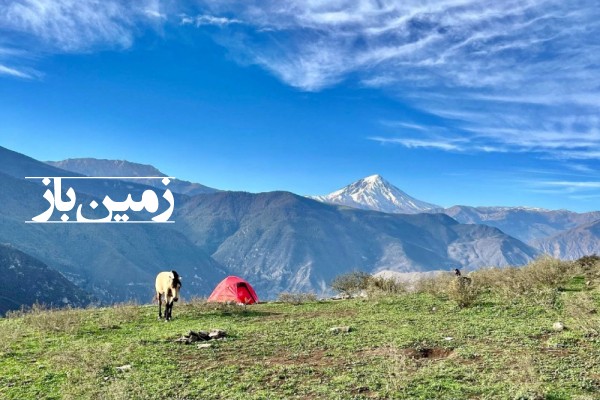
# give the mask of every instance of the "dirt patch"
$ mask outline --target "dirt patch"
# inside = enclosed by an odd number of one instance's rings
[[[319,368],[326,367],[333,367],[343,365],[348,361],[328,355],[325,350],[315,350],[309,353],[294,355],[278,352],[272,355],[262,356],[240,354],[239,349],[223,347],[215,350],[215,352],[211,358],[211,363],[206,364],[206,353],[202,353],[193,348],[188,351],[183,351],[189,348],[182,349],[178,359],[179,364],[185,366],[186,369],[200,370],[216,366],[234,366],[242,368],[253,366],[260,364],[266,367],[307,366]],[[199,364],[198,360],[205,360]]]
[[[269,357],[261,360],[260,361],[268,365],[307,365],[319,367],[339,365],[340,363],[334,357],[328,356],[324,350],[316,350],[308,354],[293,356],[284,356],[286,355]]]
[[[443,359],[448,357],[453,354],[454,350],[447,348],[439,347],[407,348],[392,348],[392,350],[388,347],[379,347],[381,348],[376,348],[364,350],[361,353],[366,356],[376,356],[389,357],[390,353],[395,353],[396,351],[402,355],[414,359]]]
[[[453,349],[449,349],[440,347],[434,347],[430,348],[409,348],[401,350],[403,354],[410,358],[419,359],[441,359],[446,358],[453,353]]]

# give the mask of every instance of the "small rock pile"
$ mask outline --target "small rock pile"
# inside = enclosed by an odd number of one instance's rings
[[[175,340],[175,342],[187,344],[191,344],[197,342],[215,340],[219,340],[227,337],[226,331],[219,329],[213,329],[209,332],[203,331],[194,331],[190,330],[188,334],[181,337]]]
[[[352,331],[352,328],[349,326],[340,326],[336,327],[333,327],[329,329],[329,332],[334,333],[332,334],[348,333]]]

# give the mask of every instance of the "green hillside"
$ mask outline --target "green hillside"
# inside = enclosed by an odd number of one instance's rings
[[[561,290],[538,289],[535,295],[506,296],[498,291],[482,291],[471,307],[461,308],[445,295],[435,296],[426,292],[361,299],[313,302],[296,305],[285,303],[269,303],[246,307],[208,305],[200,301],[174,305],[174,320],[169,323],[156,321],[156,306],[125,305],[112,308],[53,311],[38,310],[0,320],[0,397],[11,399],[61,398],[206,399],[386,399],[393,398],[480,399],[515,398],[580,399],[597,398],[600,390],[600,318],[595,310],[600,304],[600,293],[582,278],[571,279]],[[173,342],[191,330],[209,330],[213,328],[225,329],[229,335],[225,340],[213,341],[210,349]],[[350,333],[331,333],[330,327],[351,326]],[[552,326],[557,321],[564,323],[566,330],[555,331]],[[122,372],[116,368],[131,364],[131,369]]]

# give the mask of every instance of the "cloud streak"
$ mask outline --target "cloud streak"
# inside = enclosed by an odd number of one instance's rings
[[[532,188],[531,191],[536,193],[549,194],[568,195],[570,199],[581,200],[590,200],[600,197],[600,181],[594,180],[551,180],[549,181],[534,181],[526,182],[528,186]]]
[[[5,75],[18,78],[27,79],[32,79],[35,77],[31,74],[23,71],[10,67],[0,64],[0,75]]]
[[[26,0],[4,1],[0,0],[0,34],[2,38],[0,52],[0,75],[19,78],[32,79],[39,77],[32,68],[17,68],[10,65],[31,63],[32,59],[50,54],[65,53],[81,53],[104,49],[128,49],[134,42],[136,34],[143,28],[167,17],[161,12],[160,0],[143,0],[134,2],[114,0]]]
[[[409,138],[391,138],[379,137],[371,137],[368,139],[384,144],[398,144],[408,148],[414,148],[437,149],[447,151],[454,151],[461,152],[466,150],[466,148],[458,143],[462,141],[434,140],[428,140]]]
[[[217,17],[210,15],[199,15],[195,17],[185,15],[181,17],[181,25],[193,24],[198,27],[205,25],[212,25],[222,27],[233,24],[239,24],[243,23],[242,21],[234,18]]]
[[[127,48],[132,44],[134,37],[134,28],[140,19],[160,14],[157,8],[157,2],[125,2],[113,0],[96,1],[92,0],[19,0],[0,3],[0,24],[3,30],[19,35],[31,46],[40,45],[45,49],[64,52],[75,52],[88,50],[98,47],[106,47]]]
[[[226,15],[245,22],[242,26],[229,26],[229,37],[220,36],[220,43],[269,71],[284,82],[303,91],[320,91],[350,79],[363,85],[385,90],[400,101],[444,119],[454,135],[459,134],[470,142],[478,143],[470,149],[512,151],[533,151],[557,158],[588,160],[598,156],[600,126],[597,116],[600,109],[600,46],[596,38],[600,36],[600,10],[593,1],[566,2],[555,0],[542,0],[489,2],[480,0],[402,1],[339,0],[328,2],[293,0],[282,2],[275,0],[206,0],[200,2],[204,13],[215,16]],[[406,138],[405,132],[390,136],[388,142],[406,146],[452,151],[462,146],[435,141],[424,131],[423,135]],[[419,123],[408,119],[407,125]],[[424,147],[425,142],[438,144]]]

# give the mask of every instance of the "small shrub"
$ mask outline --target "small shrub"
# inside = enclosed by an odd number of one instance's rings
[[[367,289],[368,287],[371,276],[367,273],[360,271],[356,271],[344,274],[335,277],[330,286],[338,293],[352,297]]]
[[[494,268],[483,269],[473,272],[473,278],[477,281],[480,288],[495,294],[506,300],[510,300],[529,292],[532,286],[531,282],[526,279],[520,268],[512,267],[505,267],[501,268],[493,267]]]
[[[454,277],[450,282],[447,289],[448,298],[451,300],[456,302],[458,306],[462,308],[469,307],[476,301],[481,291],[477,283],[470,278],[464,277]]]
[[[378,295],[399,295],[407,293],[407,288],[405,283],[393,278],[377,277],[370,277],[367,286],[367,292],[370,297],[374,297]]]
[[[522,275],[525,275],[524,279],[530,282],[535,287],[547,287],[560,288],[576,274],[573,262],[563,261],[549,257],[541,257],[521,268]]]
[[[317,301],[317,296],[313,293],[289,292],[283,292],[279,294],[278,299],[279,302],[288,303],[296,305],[302,304],[308,302],[313,302]]]
[[[455,277],[450,274],[443,273],[432,276],[428,276],[422,277],[415,283],[415,292],[420,293],[424,293],[429,294],[438,298],[443,299],[447,298],[448,294],[448,289],[450,284]]]
[[[600,256],[596,255],[597,254],[593,254],[591,255],[587,255],[580,258],[575,261],[576,264],[582,267],[587,268],[596,266],[596,264],[600,264]]]
[[[600,256],[594,254],[586,256],[580,258],[574,262],[579,271],[578,271],[580,275],[583,275],[586,283],[589,287],[597,286],[598,281],[600,281]]]
[[[520,268],[514,267],[491,268],[475,271],[472,275],[480,289],[493,293],[508,301],[525,296],[532,301],[545,305],[558,306],[558,291],[571,279],[578,273],[574,263],[555,259],[548,257],[542,257]]]

